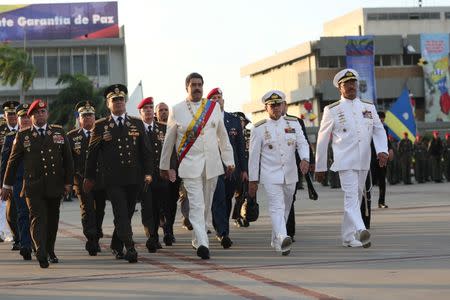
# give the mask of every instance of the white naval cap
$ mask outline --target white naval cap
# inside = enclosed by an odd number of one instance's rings
[[[336,74],[333,80],[333,85],[338,88],[340,83],[347,82],[345,81],[352,80],[359,80],[359,75],[356,70],[348,68],[340,71]]]
[[[286,97],[285,98],[285,94],[281,91],[277,90],[272,90],[268,92],[262,97],[262,102],[265,104],[275,104],[284,102]]]

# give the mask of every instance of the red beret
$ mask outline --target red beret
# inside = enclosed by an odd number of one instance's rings
[[[37,99],[33,101],[28,110],[27,115],[30,116],[31,116],[34,111],[34,110],[41,109],[46,109],[48,104],[41,99]]]
[[[138,104],[137,108],[140,109],[144,106],[148,104],[153,104],[153,99],[152,97],[148,97],[143,99],[142,99],[140,103]]]
[[[222,94],[222,93],[221,89],[217,87],[217,88],[212,89],[208,94],[207,97],[207,99],[211,99],[212,97],[213,96],[217,94],[223,95]]]

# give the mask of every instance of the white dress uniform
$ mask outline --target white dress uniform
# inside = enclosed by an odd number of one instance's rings
[[[217,177],[224,173],[223,164],[230,166],[234,165],[233,151],[223,120],[219,105],[216,105],[213,112],[201,133],[195,141],[191,148],[182,161],[178,169],[178,174],[183,180],[189,201],[189,219],[193,227],[192,240],[193,247],[197,249],[200,245],[210,248],[205,226],[205,218],[211,210],[211,204],[217,181]],[[160,167],[161,170],[170,170],[170,159],[173,147],[176,145],[177,149],[188,126],[193,118],[192,114],[189,109],[187,101],[182,101],[173,107],[169,116],[166,134],[161,154]],[[193,112],[195,114],[201,103],[189,102]]]
[[[371,145],[372,138],[377,153],[388,153],[386,134],[373,103],[362,101],[358,98],[351,100],[342,97],[339,101],[325,107],[319,131],[316,149],[316,172],[327,171],[327,152],[331,134],[334,162],[330,169],[334,171],[338,171],[344,196],[344,216],[342,226],[342,238],[344,245],[348,245],[357,238],[357,233],[366,229],[361,216],[360,209],[362,194],[371,159]]]
[[[277,120],[269,119],[258,122],[252,130],[250,137],[249,160],[249,181],[258,181],[264,188],[268,197],[269,211],[272,222],[272,240],[271,244],[277,251],[281,251],[281,245],[283,241],[287,236],[286,229],[286,223],[292,203],[296,184],[298,180],[298,168],[295,157],[296,150],[301,158],[309,162],[309,146],[304,136],[300,125],[296,118],[284,116]]]

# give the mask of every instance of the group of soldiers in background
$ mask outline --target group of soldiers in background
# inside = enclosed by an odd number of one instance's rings
[[[432,131],[433,136],[430,138],[426,136],[417,135],[414,143],[408,138],[408,134],[404,133],[403,139],[398,141],[391,135],[388,136],[394,152],[394,156],[393,160],[389,161],[387,169],[387,179],[389,183],[393,185],[402,182],[405,184],[411,184],[412,170],[414,171],[415,183],[423,183],[431,181],[438,183],[443,182],[444,177],[448,181],[450,181],[450,133],[445,133],[445,140],[442,140],[439,135],[439,131]]]

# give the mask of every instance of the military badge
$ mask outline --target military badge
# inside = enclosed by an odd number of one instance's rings
[[[110,141],[112,140],[112,136],[110,132],[109,131],[105,131],[103,134],[103,140],[106,141]]]
[[[32,133],[32,134],[35,139],[37,137],[37,133],[35,132]]]
[[[24,138],[26,141],[29,140],[29,136],[25,136]]]
[[[270,143],[268,146],[269,149],[273,149],[273,147]]]
[[[31,142],[29,140],[25,140],[23,144],[24,148],[29,148],[31,146]]]
[[[366,109],[366,110],[362,112],[363,116],[363,118],[373,119],[371,118],[373,118],[372,115],[371,111],[370,111]]]
[[[54,136],[53,134],[53,142],[56,144],[64,144],[65,140],[64,142],[64,138],[63,136],[59,134],[55,134]]]
[[[115,127],[114,126],[114,123],[110,123],[109,126],[111,128]],[[106,129],[106,128],[105,127],[105,129]]]
[[[295,133],[295,128],[289,127],[284,129],[285,133]]]
[[[237,128],[231,128],[229,132],[229,135],[232,136],[237,136],[238,134],[237,130],[235,129]]]
[[[158,140],[162,142],[164,141],[165,137],[164,132],[160,131],[159,132],[157,135]]]
[[[128,121],[125,123],[127,127],[130,127],[131,123]]]
[[[270,140],[271,139],[271,135],[270,134],[267,130],[267,128],[265,128],[264,137],[265,140]]]

